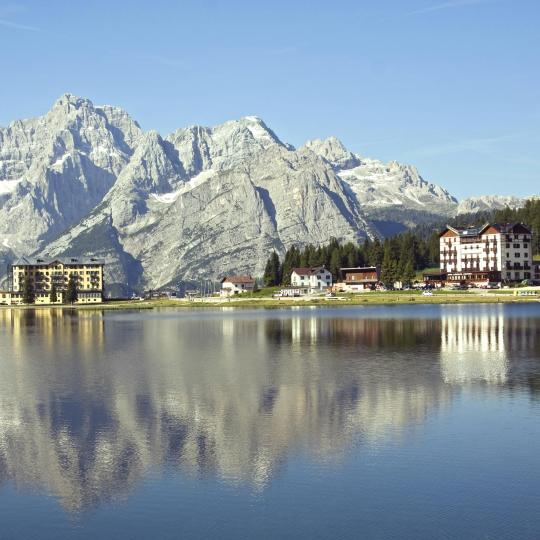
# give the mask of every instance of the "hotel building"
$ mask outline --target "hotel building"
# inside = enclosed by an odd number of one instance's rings
[[[440,233],[440,270],[448,282],[466,283],[495,282],[517,282],[532,278],[532,230],[524,224],[486,224],[480,227],[460,229],[448,226]]]
[[[28,259],[24,258],[17,261],[8,267],[9,290],[5,297],[5,303],[12,304],[18,304],[23,303],[23,293],[24,283],[28,279],[34,294],[36,304],[51,304],[51,292],[54,284],[57,295],[57,304],[64,303],[68,284],[71,279],[75,280],[77,291],[77,303],[98,303],[103,301],[103,293],[104,283],[103,276],[104,262],[94,258],[89,259],[75,258],[47,260],[43,259]]]

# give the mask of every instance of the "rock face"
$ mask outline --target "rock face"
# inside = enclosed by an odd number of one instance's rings
[[[461,214],[474,213],[484,211],[503,209],[506,207],[514,208],[520,208],[524,206],[526,200],[535,197],[521,198],[510,196],[485,195],[487,196],[470,197],[460,201],[456,209],[455,214]]]
[[[215,279],[229,272],[260,274],[271,249],[283,254],[290,245],[323,244],[334,238],[355,241],[393,232],[429,217],[455,214],[458,202],[444,189],[423,180],[414,167],[364,158],[347,150],[337,138],[311,141],[298,150],[283,142],[257,117],[249,116],[211,128],[198,126],[179,129],[164,139],[157,132],[144,132],[126,112],[111,106],[94,106],[89,100],[66,94],[41,118],[17,121],[0,130],[0,278],[10,260],[22,255],[65,256],[97,256],[106,260],[108,286],[121,292],[176,285],[205,278]]]
[[[90,101],[67,94],[59,99],[45,116],[36,119],[16,121],[4,129],[0,128],[0,244],[17,253],[31,253],[77,222],[96,206],[115,182],[117,176],[129,161],[134,146],[142,133],[139,127],[124,111],[111,107],[94,107]]]
[[[334,238],[356,241],[378,233],[366,221],[355,198],[351,195],[327,162],[311,151],[294,149],[284,143],[257,117],[247,117],[212,128],[194,127],[178,130],[164,140],[155,131],[140,135],[129,159],[106,194],[82,220],[41,248],[40,254],[49,257],[64,255],[95,255],[107,260],[107,282],[125,290],[151,287],[176,286],[183,281],[197,281],[202,278],[218,278],[227,272],[262,274],[269,253],[273,248],[281,254],[292,244],[323,244]]]
[[[392,161],[386,164],[378,160],[362,157],[347,150],[338,139],[332,137],[325,140],[316,140],[307,142],[305,147],[323,158],[330,163],[334,170],[360,204],[367,217],[377,226],[382,234],[395,232],[414,225],[421,221],[431,220],[437,216],[452,214],[458,201],[444,188],[426,181],[422,178],[415,167]]]

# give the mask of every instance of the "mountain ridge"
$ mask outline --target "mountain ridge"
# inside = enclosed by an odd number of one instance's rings
[[[97,106],[87,99],[64,93],[42,117],[11,122],[7,128],[0,128],[0,260],[7,262],[20,255],[38,254],[51,257],[63,255],[97,255],[107,260],[107,282],[123,292],[167,286],[204,277],[215,278],[230,272],[262,274],[265,259],[273,248],[281,254],[293,244],[324,244],[334,237],[343,241],[359,241],[391,232],[391,227],[410,227],[433,216],[449,216],[481,204],[521,203],[517,198],[486,197],[461,203],[441,186],[425,181],[414,166],[365,158],[348,150],[336,137],[308,141],[297,149],[281,140],[258,116],[247,116],[212,127],[187,126],[164,136],[153,130],[145,132],[125,110],[108,105]]]

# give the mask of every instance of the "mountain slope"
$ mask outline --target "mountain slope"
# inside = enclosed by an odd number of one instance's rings
[[[0,243],[19,254],[27,254],[37,249],[78,221],[96,206],[114,183],[118,175],[128,162],[133,150],[133,146],[142,133],[138,125],[122,110],[111,107],[95,108],[90,101],[67,94],[60,98],[46,115],[40,118],[13,122],[8,128],[0,128]]]
[[[382,234],[396,232],[406,227],[414,226],[419,220],[428,221],[437,216],[453,214],[458,201],[444,188],[426,181],[422,178],[415,167],[392,161],[386,164],[378,160],[361,157],[347,150],[341,142],[333,136],[327,139],[308,141],[304,147],[326,159],[357,200],[367,217],[377,226],[389,230],[381,230]]]
[[[48,246],[41,254],[47,256],[58,256],[70,253],[90,253],[87,239],[95,236],[102,239],[91,253],[107,259],[108,282],[124,290],[177,285],[182,281],[196,281],[203,277],[217,278],[227,272],[250,272],[260,275],[269,252],[274,249],[281,253],[293,243],[326,243],[333,237],[358,240],[374,233],[363,217],[356,203],[350,199],[331,167],[311,152],[291,150],[280,142],[258,133],[264,142],[260,143],[242,132],[247,129],[241,120],[234,128],[233,140],[225,137],[225,146],[218,138],[210,137],[192,144],[189,152],[185,152],[185,137],[178,137],[178,133],[164,140],[154,133],[142,137],[132,157],[103,201],[89,217]],[[234,144],[251,157],[238,160]],[[189,133],[208,134],[205,128],[190,128]],[[116,239],[104,248],[103,237]],[[132,260],[137,260],[141,268],[134,272]],[[194,160],[192,156],[205,156]]]
[[[217,278],[229,272],[261,274],[270,250],[283,254],[290,245],[323,244],[334,238],[345,241],[391,234],[406,227],[488,205],[516,204],[520,201],[493,197],[459,202],[444,189],[423,179],[415,168],[392,161],[387,164],[352,153],[336,138],[310,141],[298,150],[282,141],[259,117],[249,116],[213,127],[192,126],[176,130],[166,138],[153,131],[144,133],[123,109],[109,106],[96,106],[89,100],[66,94],[43,117],[17,121],[0,130],[0,279],[11,259],[24,255],[62,256],[97,256],[106,260],[107,283],[118,292],[170,286],[203,278]]]

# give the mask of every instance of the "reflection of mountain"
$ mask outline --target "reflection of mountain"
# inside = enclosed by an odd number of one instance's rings
[[[429,412],[450,398],[452,389],[442,383],[438,364],[433,361],[440,344],[440,320],[407,320],[319,318],[304,315],[214,316],[164,313],[160,315],[67,313],[53,310],[30,311],[0,310],[0,484],[7,480],[49,491],[59,497],[65,507],[74,510],[91,506],[130,490],[150,468],[173,466],[195,474],[211,474],[230,482],[249,482],[261,487],[292,452],[299,449],[319,459],[339,459],[351,444],[366,444],[399,436],[403,430],[422,422]]]

